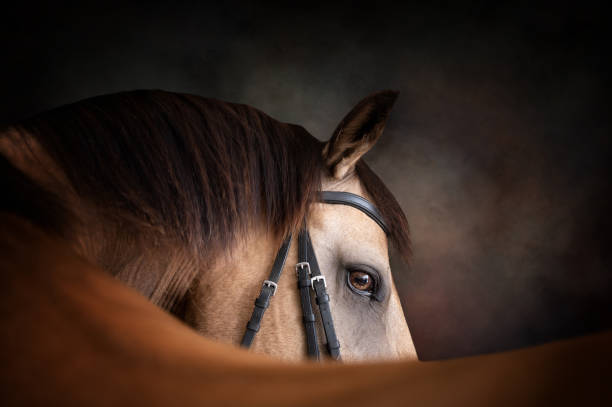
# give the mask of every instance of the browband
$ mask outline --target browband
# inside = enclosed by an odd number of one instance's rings
[[[320,194],[320,201],[329,204],[341,204],[351,206],[360,210],[376,222],[388,236],[389,230],[383,218],[374,205],[364,198],[358,195],[347,192],[333,191],[322,191]]]

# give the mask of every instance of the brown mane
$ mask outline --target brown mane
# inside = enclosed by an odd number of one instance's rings
[[[141,90],[94,97],[48,111],[12,126],[22,135],[32,136],[64,173],[80,199],[98,208],[107,221],[112,221],[120,231],[129,231],[147,239],[170,241],[203,259],[214,257],[219,252],[231,248],[237,236],[258,220],[263,220],[266,227],[280,238],[299,224],[321,185],[320,177],[324,167],[321,157],[323,144],[299,126],[279,122],[254,108],[191,95],[152,90]],[[61,197],[50,198],[49,192],[33,185],[26,176],[3,158],[1,168],[10,197],[2,198],[2,210],[19,214],[48,229],[58,229],[63,211]],[[109,268],[111,273],[128,282],[157,304],[167,309],[173,308],[195,278],[192,267],[168,267],[173,274],[148,275],[146,279],[122,272],[122,263]],[[363,161],[357,165],[357,172],[391,229],[390,238],[406,259],[409,253],[408,229],[405,217],[392,195]],[[37,195],[52,204],[31,205]],[[115,243],[108,251],[122,250]],[[129,272],[142,274],[142,267]],[[192,270],[187,276],[177,270]],[[21,209],[29,201],[28,212]]]

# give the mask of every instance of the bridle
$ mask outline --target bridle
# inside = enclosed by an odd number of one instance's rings
[[[325,277],[321,273],[305,220],[298,235],[298,262],[295,267],[298,281],[303,319],[306,335],[307,353],[310,358],[319,359],[319,349],[315,324],[316,320],[312,305],[310,289],[313,288],[327,343],[327,349],[331,358],[340,360],[340,345],[334,327]],[[284,241],[278,251],[268,279],[264,281],[259,295],[255,301],[254,308],[241,343],[242,347],[248,348],[259,330],[263,316],[278,288],[278,282],[284,266],[294,234],[290,234]],[[374,205],[361,196],[346,192],[330,191],[320,192],[319,201],[323,203],[347,205],[360,210],[372,219],[389,235],[389,230],[383,218]]]

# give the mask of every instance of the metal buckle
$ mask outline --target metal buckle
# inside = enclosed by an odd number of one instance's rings
[[[296,270],[296,275],[298,272],[298,268],[303,269],[303,268],[307,268],[307,275],[311,275],[310,265],[309,262],[300,262],[296,264],[295,268]]]
[[[324,287],[327,288],[325,276],[321,275],[319,275],[311,278],[311,284],[313,287],[314,289],[314,282],[317,281],[322,280],[324,283]]]
[[[273,289],[272,296],[274,296],[276,292],[278,286],[277,283],[274,282],[269,280],[264,280],[263,284],[264,288],[266,286],[272,287]]]

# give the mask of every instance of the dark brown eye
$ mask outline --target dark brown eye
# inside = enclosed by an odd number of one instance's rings
[[[374,292],[375,285],[375,281],[373,277],[369,274],[364,271],[349,271],[348,277],[348,281],[351,287],[358,291],[370,293]]]

